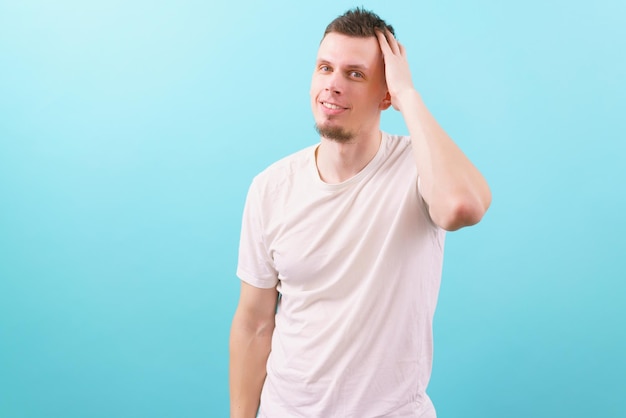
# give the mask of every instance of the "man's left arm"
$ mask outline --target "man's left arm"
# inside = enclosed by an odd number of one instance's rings
[[[413,84],[404,46],[399,43],[390,32],[384,33],[376,31],[385,62],[385,73],[392,106],[401,112],[412,140],[419,178],[421,194],[428,206],[430,215],[434,223],[446,230],[453,231],[479,222],[491,203],[491,192],[484,177],[441,127],[427,108]]]

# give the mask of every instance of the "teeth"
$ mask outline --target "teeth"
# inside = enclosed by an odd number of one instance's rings
[[[337,109],[341,109],[341,107],[330,103],[324,102],[322,102],[323,106],[327,108],[337,110]]]

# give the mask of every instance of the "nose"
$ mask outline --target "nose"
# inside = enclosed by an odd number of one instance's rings
[[[342,75],[337,71],[333,71],[333,72],[325,76],[325,90],[332,93],[337,94],[341,94],[344,89],[344,81]]]

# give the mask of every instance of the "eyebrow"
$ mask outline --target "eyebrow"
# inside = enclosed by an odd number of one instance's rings
[[[361,70],[365,71],[369,68],[361,64],[349,64],[344,66],[345,68]],[[316,60],[317,65],[324,64],[328,64],[332,66],[334,66],[335,65],[331,62],[325,59],[320,59]]]

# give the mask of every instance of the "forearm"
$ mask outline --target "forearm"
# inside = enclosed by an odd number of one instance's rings
[[[273,328],[273,323],[258,327],[250,327],[236,314],[234,319],[230,337],[230,368],[229,373],[231,413],[231,418],[255,418],[259,404],[261,391],[266,374],[266,363],[271,347],[271,339]]]
[[[491,193],[484,177],[440,126],[422,100],[418,92],[412,89],[402,93],[397,99],[413,142],[414,153],[420,181],[420,189],[423,197],[428,204],[431,217],[435,223],[447,230],[453,230],[479,222],[491,203]]]

